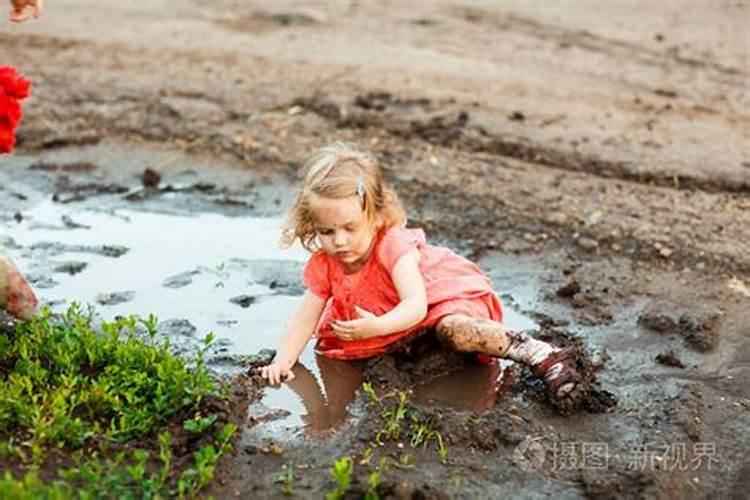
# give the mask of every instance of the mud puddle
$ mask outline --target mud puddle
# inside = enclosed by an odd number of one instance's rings
[[[23,212],[21,220],[4,228],[4,241],[39,293],[41,301],[55,311],[62,312],[73,302],[92,306],[105,319],[132,314],[155,314],[160,320],[160,330],[178,349],[191,350],[211,331],[217,338],[209,365],[226,376],[240,371],[251,355],[278,345],[284,325],[301,293],[300,276],[307,253],[298,247],[283,252],[277,244],[282,222],[281,217],[232,217],[215,213],[202,213],[192,216],[119,208],[100,210],[46,200]],[[327,360],[314,354],[311,344],[302,353],[296,381],[266,390],[261,400],[251,403],[248,416],[251,422],[266,422],[255,430],[266,439],[289,440],[304,434],[331,431],[349,416],[348,408],[361,384],[362,370],[349,364]],[[415,387],[413,399],[424,404],[446,405],[459,409],[486,409],[494,403],[493,391],[506,363],[497,366],[468,366]],[[504,283],[505,319],[510,328],[529,331],[539,327],[534,319],[518,310],[519,304],[531,304],[535,292],[521,281]]]
[[[638,496],[657,496],[675,483],[683,494],[721,486],[721,476],[740,478],[747,444],[747,290],[742,277],[727,282],[697,273],[640,268],[627,258],[590,253],[585,259],[564,249],[537,247],[532,240],[485,229],[486,237],[507,240],[502,251],[485,252],[479,263],[499,290],[509,327],[529,331],[551,343],[578,348],[587,375],[597,379],[604,399],[593,398],[574,418],[563,415],[545,398],[542,385],[521,367],[508,363],[476,366],[444,351],[422,360],[387,356],[358,366],[317,357],[310,347],[303,354],[295,381],[270,389],[256,377],[248,377],[252,395],[242,439],[227,479],[240,496],[269,497],[278,489],[275,482],[285,464],[296,464],[297,491],[317,499],[331,487],[330,463],[345,455],[357,460],[358,492],[382,457],[397,465],[384,472],[383,498],[405,483],[414,495],[441,499],[436,490],[453,492],[447,496],[490,497],[544,492],[574,497],[618,492]],[[291,188],[283,174],[274,177],[170,147],[103,142],[97,145],[45,151],[34,156],[14,156],[0,170],[0,244],[24,269],[45,303],[60,311],[73,300],[91,304],[104,316],[156,313],[162,333],[185,352],[195,347],[210,330],[218,337],[208,361],[219,374],[231,375],[268,358],[276,344],[301,291],[299,277],[306,255],[299,248],[284,252],[277,247],[280,217]],[[408,395],[407,411],[443,439],[448,458],[436,454],[436,440],[414,447],[397,439],[373,448],[384,426],[382,417],[401,391]],[[684,456],[657,456],[676,471],[630,463],[633,456],[652,460],[657,445]],[[459,226],[444,218],[444,225],[428,232],[432,240],[458,245],[463,241],[450,237]],[[362,388],[363,379],[375,387],[385,406],[375,407]],[[697,459],[713,445],[713,471]],[[575,463],[558,463],[567,447],[573,447]],[[593,446],[602,453],[591,463],[581,454]],[[465,201],[450,194],[460,212]],[[513,383],[505,386],[507,373],[518,375]],[[216,497],[226,497],[229,490],[218,488]]]

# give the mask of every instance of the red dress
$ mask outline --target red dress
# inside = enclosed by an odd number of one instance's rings
[[[477,265],[448,249],[427,244],[422,229],[393,228],[382,229],[376,236],[375,246],[368,261],[357,273],[345,274],[339,262],[323,251],[314,252],[306,266],[303,275],[304,286],[327,302],[316,329],[317,350],[328,357],[339,359],[361,359],[388,352],[424,329],[433,327],[446,315],[459,314],[502,322],[502,305],[493,290],[489,279]],[[419,267],[425,283],[428,306],[427,315],[420,323],[406,330],[387,335],[352,341],[344,341],[335,336],[331,327],[331,321],[354,319],[358,317],[354,309],[356,305],[379,316],[392,309],[401,301],[390,274],[399,257],[416,248],[420,253]]]

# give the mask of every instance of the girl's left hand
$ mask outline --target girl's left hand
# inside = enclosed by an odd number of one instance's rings
[[[357,319],[345,321],[334,321],[331,323],[334,334],[342,340],[349,341],[367,338],[379,335],[381,333],[379,327],[378,316],[366,310],[355,305],[354,308],[359,318]]]

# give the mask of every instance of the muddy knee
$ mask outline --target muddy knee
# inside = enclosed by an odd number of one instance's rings
[[[500,324],[491,320],[457,316],[448,316],[439,322],[437,326],[437,335],[441,342],[454,350],[464,352],[484,353],[496,356],[502,355],[507,347],[507,341]]]
[[[464,350],[460,348],[465,342],[464,338],[466,335],[459,326],[459,322],[453,318],[445,318],[439,322],[436,328],[437,337],[441,343],[454,350]]]

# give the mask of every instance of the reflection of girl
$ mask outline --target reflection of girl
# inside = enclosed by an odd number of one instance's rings
[[[362,369],[354,364],[329,358],[320,354],[316,354],[316,361],[323,385],[322,389],[314,374],[302,364],[298,364],[296,371],[296,377],[288,382],[289,387],[299,395],[307,413],[303,418],[309,429],[316,431],[323,431],[334,427],[343,422],[347,416],[347,407],[354,401],[355,393],[362,381]]]

